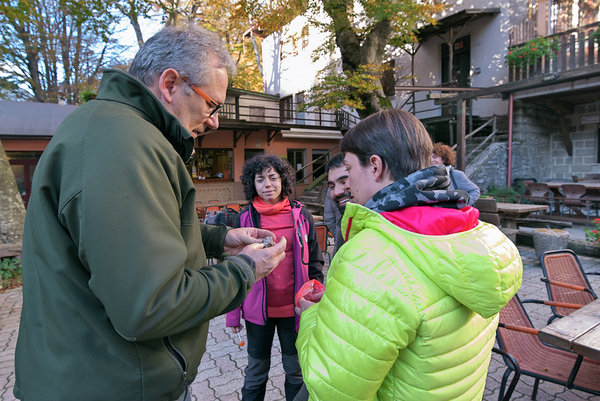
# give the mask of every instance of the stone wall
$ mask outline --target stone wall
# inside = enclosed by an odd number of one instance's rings
[[[553,176],[560,179],[571,180],[573,175],[580,177],[590,173],[600,173],[600,165],[598,162],[598,139],[599,135],[598,131],[600,110],[600,103],[590,103],[576,106],[573,114],[567,116],[569,123],[569,130],[573,147],[573,152],[572,156],[568,156],[563,140],[558,132],[552,133],[552,156]]]
[[[490,185],[498,187],[506,186],[507,143],[492,143],[489,147],[479,154],[466,168],[465,174],[480,188],[482,193],[486,193]]]
[[[558,121],[556,114],[548,108],[537,104],[517,101],[514,105],[513,132],[512,180],[522,178],[527,179],[534,178],[538,181],[546,181],[553,177],[551,153],[551,135],[557,131]]]
[[[583,104],[575,107],[573,113],[566,116],[573,148],[572,156],[568,155],[565,143],[559,131],[559,121],[556,112],[540,104],[517,101],[514,103],[511,185],[514,185],[515,179],[527,179],[534,178],[538,181],[559,180],[571,181],[573,174],[580,177],[590,173],[600,173],[600,165],[598,158],[600,115],[600,103]],[[494,143],[465,168],[467,174],[485,193],[491,184],[500,188],[506,185],[507,143]]]

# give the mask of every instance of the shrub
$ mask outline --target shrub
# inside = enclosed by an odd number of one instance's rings
[[[591,229],[587,227],[585,229],[585,235],[586,241],[591,242],[594,244],[596,244],[600,245],[600,218],[595,218],[594,221],[594,227]]]
[[[21,264],[21,260],[18,258],[2,258],[0,261],[0,273],[1,287],[4,288],[9,287],[7,288],[13,287],[21,283],[22,268]]]
[[[512,188],[508,187],[497,187],[491,184],[488,188],[486,195],[495,199],[499,202],[513,203],[517,203],[518,199],[520,198],[520,194]]]

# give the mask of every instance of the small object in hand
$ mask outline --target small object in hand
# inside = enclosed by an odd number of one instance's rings
[[[245,345],[245,343],[241,338],[239,331],[237,334],[238,336],[239,342],[239,346],[241,347]]]
[[[295,305],[300,308],[299,301],[302,298],[312,302],[316,300],[312,296],[325,290],[325,286],[318,281],[313,279],[304,284],[296,294],[295,297]]]
[[[271,237],[266,237],[262,239],[263,248],[265,248],[272,247],[274,244],[273,238]]]

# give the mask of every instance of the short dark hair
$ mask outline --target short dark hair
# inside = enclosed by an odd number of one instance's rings
[[[454,165],[456,160],[456,152],[449,146],[440,142],[436,142],[438,143],[433,144],[433,154],[439,156],[442,160],[444,165]]]
[[[287,196],[292,193],[295,183],[295,173],[288,161],[279,157],[272,155],[258,154],[245,162],[242,171],[241,180],[243,184],[245,196],[247,200],[252,201],[258,195],[254,181],[256,175],[262,173],[266,168],[271,168],[279,174],[281,178],[281,196]]]
[[[330,169],[339,167],[343,166],[344,160],[344,154],[342,152],[335,154],[327,163],[325,169],[326,172],[329,172]]]
[[[427,167],[431,164],[432,142],[428,133],[422,123],[413,114],[397,109],[387,109],[367,117],[347,132],[344,136],[341,143],[341,151],[355,154],[363,166],[367,165],[369,158],[373,155],[377,155],[390,170],[393,180],[399,180],[414,172]]]

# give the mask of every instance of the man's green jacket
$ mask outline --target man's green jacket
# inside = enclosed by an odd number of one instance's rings
[[[250,258],[233,256],[214,266],[206,266],[206,258],[223,256],[223,243],[227,228],[199,225],[194,206],[195,190],[184,163],[191,155],[193,144],[192,136],[142,83],[122,72],[112,70],[104,73],[97,99],[80,107],[65,119],[37,165],[27,213],[23,245],[23,307],[16,353],[16,372],[15,397],[25,400],[111,400],[176,400],[194,379],[205,349],[209,320],[239,306],[256,279]]]

